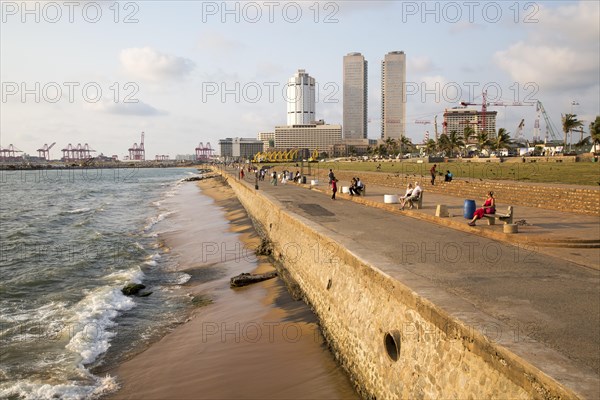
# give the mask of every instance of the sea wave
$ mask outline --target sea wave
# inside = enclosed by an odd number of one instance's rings
[[[53,385],[46,383],[41,383],[28,380],[19,380],[4,387],[0,386],[0,398],[18,397],[25,400],[52,399],[64,399],[68,400],[91,399],[96,399],[118,390],[120,387],[115,378],[110,376],[100,377],[96,377],[90,374],[93,384],[89,385],[83,385],[75,383]]]
[[[168,216],[176,212],[177,211],[169,211],[167,212],[161,213],[157,216],[155,217],[151,217],[149,222],[148,222],[144,228],[145,232],[149,231],[154,225],[163,220]]]
[[[74,335],[65,348],[80,356],[82,365],[89,364],[96,360],[98,356],[106,352],[110,346],[110,341],[117,334],[108,330],[116,325],[114,321],[121,311],[126,311],[136,306],[134,300],[122,294],[120,288],[110,287],[103,287],[93,291],[77,304],[74,311],[75,315],[72,322]]]
[[[66,212],[69,214],[78,214],[87,212],[91,210],[91,208],[85,207],[84,208],[80,208],[68,211]]]

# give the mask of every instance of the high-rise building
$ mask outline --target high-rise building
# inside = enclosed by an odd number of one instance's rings
[[[385,55],[382,65],[382,123],[381,138],[384,139],[390,138],[399,139],[405,135],[406,119],[406,57],[404,51],[393,51]]]
[[[315,120],[315,79],[309,76],[304,69],[299,69],[297,73],[288,80],[287,91],[287,125],[309,124]]]
[[[361,53],[350,53],[343,58],[343,139],[367,139],[367,121],[368,67],[367,62]]]

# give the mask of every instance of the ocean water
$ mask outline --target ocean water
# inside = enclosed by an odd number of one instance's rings
[[[181,179],[197,173],[196,169],[130,169],[36,171],[0,171],[0,398],[19,398],[34,399],[55,398],[74,399],[96,397],[117,390],[116,379],[103,372],[162,336],[185,319],[191,305],[190,299],[181,288],[191,276],[176,270],[177,261],[163,241],[162,233],[169,230],[169,216],[178,212],[168,200],[177,194],[182,186]],[[147,297],[126,297],[120,291],[126,283],[143,283],[152,294]]]

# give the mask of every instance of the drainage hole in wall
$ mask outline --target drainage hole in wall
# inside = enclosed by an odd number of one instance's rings
[[[387,354],[391,360],[396,361],[399,359],[400,352],[401,346],[400,334],[398,330],[394,330],[386,333],[384,337],[384,344]]]
[[[332,285],[332,281],[333,280],[329,279],[327,285],[327,287],[326,287],[328,291],[331,287]]]

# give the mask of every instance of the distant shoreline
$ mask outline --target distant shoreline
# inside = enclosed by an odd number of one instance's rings
[[[26,164],[22,163],[4,164],[0,164],[0,170],[14,171],[25,170],[45,170],[98,169],[116,169],[145,168],[185,168],[205,166],[211,165],[206,163],[186,162],[162,162],[151,161],[147,162],[113,162],[101,163],[79,164],[69,164],[65,163],[57,164]]]

